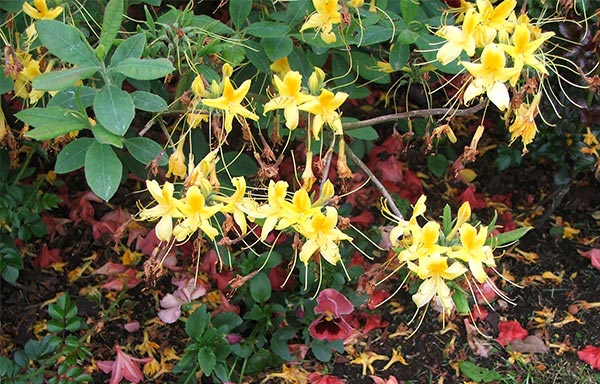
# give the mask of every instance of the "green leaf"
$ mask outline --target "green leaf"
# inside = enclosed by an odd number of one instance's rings
[[[470,309],[467,297],[464,291],[457,291],[452,295],[452,299],[456,306],[458,313],[463,315],[469,313]]]
[[[396,42],[402,45],[407,45],[412,44],[416,42],[419,36],[419,34],[409,29],[404,29],[399,34]]]
[[[15,116],[24,122],[36,128],[26,133],[27,137],[37,140],[48,140],[73,131],[82,129],[88,126],[89,122],[82,116],[74,111],[59,107],[36,108],[29,108],[18,112]]]
[[[451,210],[450,205],[446,204],[443,209],[442,224],[443,231],[446,236],[449,234],[452,228],[451,225],[452,225]]]
[[[135,107],[136,108],[144,111],[151,112],[160,112],[166,110],[168,106],[165,100],[161,97],[152,93],[144,91],[136,91],[131,94]]]
[[[442,154],[435,155],[431,155],[427,157],[427,166],[430,172],[431,172],[438,177],[442,177],[445,173],[447,169],[448,165],[448,161],[446,157]]]
[[[267,56],[271,62],[273,62],[281,58],[288,56],[292,52],[293,48],[293,43],[290,37],[283,35],[282,36],[266,38],[261,39],[261,44],[263,47]]]
[[[158,158],[163,151],[163,147],[161,145],[150,139],[145,137],[135,137],[131,138],[123,139],[125,146],[129,152],[136,160],[145,165],[148,164]],[[164,166],[168,164],[168,158],[164,155],[158,159],[158,166]]]
[[[135,58],[139,59],[143,53],[146,41],[145,35],[142,33],[140,33],[135,35],[128,38],[118,45],[113,54],[111,58],[111,66],[113,66],[128,58]]]
[[[363,127],[355,129],[353,129],[345,131],[346,134],[351,137],[358,139],[372,141],[378,139],[378,134],[376,130],[372,127],[368,126],[369,127]]]
[[[260,43],[250,40],[245,43],[245,54],[248,59],[256,69],[264,73],[271,73],[270,68],[271,62],[267,57]]]
[[[34,78],[31,85],[37,90],[48,91],[61,90],[71,86],[81,79],[90,77],[101,68],[98,66],[93,66],[83,65],[77,67],[44,73]]]
[[[462,361],[459,365],[460,370],[461,374],[467,377],[467,378],[476,382],[481,382],[488,383],[493,381],[502,379],[501,375],[494,371],[481,367],[470,361]]]
[[[194,340],[200,342],[203,337],[205,332],[208,328],[210,324],[210,314],[207,313],[205,304],[195,310],[193,314],[190,316],[185,325],[185,329],[187,334]]]
[[[229,14],[234,25],[238,30],[241,29],[246,20],[250,13],[252,6],[253,0],[229,0]]]
[[[78,138],[65,146],[58,155],[55,166],[55,172],[59,174],[67,173],[78,169],[84,166],[85,162],[85,154],[95,140],[91,138]]]
[[[263,303],[267,301],[271,297],[272,291],[270,281],[266,273],[260,271],[250,282],[250,293],[252,297],[255,301],[259,303]]]
[[[61,107],[67,109],[77,110],[82,111],[91,106],[92,106],[95,96],[99,91],[95,88],[84,86],[72,86],[74,87],[69,87],[60,91],[53,96],[48,103],[47,107],[54,106]]]
[[[238,152],[230,151],[232,152],[227,152],[223,155],[223,159],[219,163],[219,168],[222,168],[224,160],[230,173],[239,176],[244,176],[249,177],[255,175],[258,169],[256,162],[251,157],[244,153],[240,154]]]
[[[102,28],[98,48],[106,53],[111,48],[118,33],[123,18],[124,4],[124,0],[110,0],[106,6],[104,13],[102,24]]]
[[[148,59],[128,58],[120,62],[110,68],[110,71],[115,71],[124,75],[137,80],[149,80],[161,78],[169,74],[175,70],[171,62],[167,58],[152,59]]]
[[[222,333],[228,333],[243,322],[242,318],[236,314],[231,312],[221,312],[215,316],[212,321],[213,326],[218,329]]]
[[[362,40],[360,40],[360,35],[357,36],[357,43],[360,43],[361,46],[366,46],[381,43],[389,40],[393,37],[392,33],[393,29],[388,26],[373,25],[366,28],[362,36]]]
[[[101,64],[91,47],[78,29],[55,20],[40,20],[35,23],[36,30],[43,45],[53,54],[61,59],[62,61],[77,65],[86,65],[90,67],[100,66]]]
[[[132,98],[128,93],[113,85],[105,85],[95,97],[93,107],[97,120],[101,124],[107,129],[117,135],[124,135],[133,120],[135,113],[135,107]]]
[[[122,164],[112,149],[110,145],[94,142],[87,151],[85,158],[85,176],[88,184],[94,193],[101,198],[107,201],[114,195],[117,190],[121,180],[122,174]]]
[[[119,148],[123,148],[122,136],[116,135],[108,130],[99,123],[95,124],[97,125],[92,126],[92,131],[96,141],[102,144],[108,144]]]
[[[202,371],[205,376],[209,376],[211,375],[216,363],[216,357],[212,349],[208,346],[203,346],[198,352],[198,362]]]
[[[525,234],[533,228],[528,226],[527,227],[523,227],[491,237],[486,242],[487,245],[491,245],[496,247],[515,242],[525,235]]]
[[[404,44],[396,43],[391,48],[389,56],[389,60],[390,64],[394,70],[398,70],[407,65],[410,54],[410,49],[409,45]]]
[[[256,37],[263,38],[270,38],[276,36],[281,36],[285,35],[290,31],[290,27],[285,24],[276,22],[264,21],[250,24],[246,29],[246,33]]]

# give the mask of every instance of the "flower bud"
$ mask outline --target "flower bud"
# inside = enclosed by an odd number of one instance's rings
[[[308,83],[311,94],[315,95],[319,95],[324,85],[325,73],[319,67],[314,67],[314,72],[310,75]]]

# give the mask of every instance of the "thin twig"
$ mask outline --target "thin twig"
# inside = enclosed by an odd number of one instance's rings
[[[417,110],[381,116],[365,120],[353,122],[344,123],[343,128],[345,131],[379,124],[417,117],[443,116],[451,113],[453,117],[456,116],[464,116],[473,114],[479,111],[485,107],[486,103],[480,103],[474,106],[464,109],[455,110],[450,108],[438,108]]]
[[[375,186],[381,193],[386,200],[388,204],[390,210],[398,219],[403,220],[403,216],[396,205],[392,197],[385,187],[374,174],[361,159],[357,157],[355,153],[351,150],[350,146],[346,146],[345,150],[347,155],[353,160],[360,169],[366,173]]]

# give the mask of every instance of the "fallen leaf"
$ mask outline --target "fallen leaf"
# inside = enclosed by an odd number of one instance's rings
[[[511,350],[523,353],[538,353],[543,354],[547,352],[549,348],[545,344],[543,340],[538,337],[534,335],[531,335],[522,340],[514,340],[509,343]]]
[[[594,369],[600,369],[600,348],[591,345],[587,345],[583,350],[577,352],[579,358],[584,361],[591,365]]]
[[[517,321],[500,321],[498,324],[498,328],[500,332],[498,338],[496,339],[501,345],[505,346],[509,343],[515,340],[522,340],[526,338],[529,332],[523,328]]]
[[[600,270],[600,249],[596,248],[584,252],[578,249],[578,253],[582,256],[591,260],[591,263],[593,267]]]

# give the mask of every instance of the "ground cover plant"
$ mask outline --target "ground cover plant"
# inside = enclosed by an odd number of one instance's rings
[[[600,17],[593,3],[582,1],[433,1],[333,0],[186,2],[153,0],[65,1],[0,1],[2,56],[0,127],[0,256],[1,288],[0,381],[20,383],[111,382],[251,383],[552,382],[594,383],[600,381],[600,342],[594,325],[600,321],[600,290],[598,113]]]

